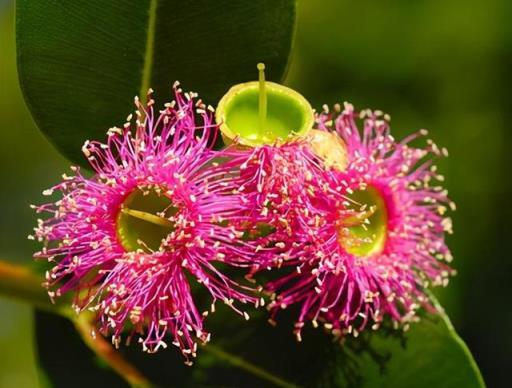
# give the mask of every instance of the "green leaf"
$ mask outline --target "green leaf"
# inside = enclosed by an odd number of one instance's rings
[[[419,324],[413,324],[405,334],[392,330],[381,329],[375,332],[364,333],[357,338],[350,338],[342,345],[333,342],[331,336],[318,329],[306,329],[302,343],[297,343],[291,333],[291,322],[281,321],[277,327],[272,327],[265,322],[265,313],[259,312],[247,322],[227,311],[221,310],[210,318],[208,327],[213,331],[213,343],[200,350],[196,362],[192,367],[185,366],[180,354],[173,347],[152,355],[142,353],[136,344],[121,350],[150,380],[163,387],[279,387],[430,387],[443,388],[460,387],[485,387],[480,373],[468,349],[456,333],[445,315],[425,315]],[[46,315],[37,319],[39,353],[43,365],[60,365],[52,370],[46,367],[46,374],[60,386],[69,386],[87,371],[90,379],[92,366],[96,365],[97,373],[95,388],[106,387],[113,382],[105,378],[106,369],[98,366],[87,349],[82,351],[70,324],[57,318]],[[72,352],[74,357],[61,357]]]
[[[131,108],[135,94],[144,97],[148,88],[153,87],[158,107],[171,100],[171,86],[175,80],[181,81],[183,89],[198,92],[205,103],[215,105],[220,97],[234,84],[257,78],[256,62],[266,62],[269,80],[280,81],[285,73],[291,48],[295,22],[296,0],[264,0],[242,1],[222,0],[166,1],[160,0],[116,1],[84,0],[77,1],[41,0],[17,0],[17,46],[19,77],[26,101],[39,127],[64,155],[76,162],[84,162],[79,149],[86,139],[103,139],[108,128],[122,125]]]

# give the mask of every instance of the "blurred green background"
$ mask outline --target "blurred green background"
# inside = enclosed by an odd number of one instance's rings
[[[428,128],[433,139],[450,150],[450,157],[439,164],[446,177],[446,184],[459,209],[453,214],[455,233],[449,240],[459,275],[439,295],[455,326],[472,350],[489,387],[510,386],[506,368],[512,366],[508,352],[512,347],[512,307],[509,297],[512,293],[512,257],[507,249],[510,238],[509,221],[512,217],[510,167],[512,166],[510,120],[512,113],[510,101],[512,54],[512,1],[508,0],[365,0],[301,0],[299,4],[299,17],[296,43],[287,83],[301,92],[318,108],[324,103],[350,101],[360,108],[380,109],[391,114],[394,135],[398,138],[417,129]],[[41,190],[57,181],[68,165],[37,130],[23,101],[17,81],[15,58],[14,11],[12,1],[0,0],[0,184],[0,257],[18,262],[29,262],[34,245],[26,240],[36,219],[28,205],[39,202]],[[31,312],[27,307],[0,299],[0,387],[38,387],[35,357],[32,348]]]

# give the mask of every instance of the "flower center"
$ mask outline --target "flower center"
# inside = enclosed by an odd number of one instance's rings
[[[252,147],[286,141],[293,137],[305,135],[312,127],[314,120],[313,111],[308,101],[296,91],[282,85],[266,81],[264,72],[265,66],[258,63],[259,81],[244,83],[233,86],[222,98],[217,108],[216,119],[225,142],[229,144],[236,137],[240,144]]]
[[[162,242],[175,228],[174,222],[170,218],[176,214],[178,210],[173,204],[171,200],[159,189],[137,189],[129,194],[121,206],[120,210],[116,219],[116,230],[118,238],[123,248],[129,251],[133,251],[142,250],[147,252],[159,250]]]
[[[378,190],[369,186],[366,190],[357,190],[349,197],[355,202],[344,213],[337,224],[338,242],[348,253],[361,257],[366,257],[383,251],[386,239],[388,215],[384,200]]]

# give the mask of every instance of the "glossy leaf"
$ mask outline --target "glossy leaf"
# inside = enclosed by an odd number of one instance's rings
[[[268,79],[280,81],[285,73],[291,48],[295,21],[295,0],[256,0],[252,1],[210,0],[178,1],[146,0],[130,1],[124,0],[106,1],[18,0],[17,5],[17,46],[19,77],[26,101],[39,127],[62,153],[74,161],[84,162],[80,149],[85,139],[103,139],[108,128],[122,125],[126,116],[133,110],[132,103],[135,95],[145,96],[147,89],[152,86],[160,106],[172,99],[170,95],[171,87],[175,80],[180,80],[184,89],[198,92],[205,103],[213,105],[233,84],[257,78],[256,62],[266,62],[268,71]]]
[[[342,345],[333,342],[331,336],[318,329],[307,329],[301,343],[296,342],[290,331],[290,322],[280,321],[279,327],[272,327],[266,323],[263,315],[258,318],[258,314],[246,322],[226,311],[219,311],[209,322],[214,335],[212,345],[201,349],[193,367],[184,366],[179,352],[172,347],[153,355],[143,354],[136,345],[121,350],[157,386],[170,387],[270,387],[274,386],[289,387],[433,387],[445,388],[458,387],[480,388],[484,386],[481,376],[468,349],[454,331],[448,319],[442,315],[426,315],[419,324],[413,324],[407,333],[382,329],[376,332],[365,333],[357,338],[350,338]],[[81,350],[69,323],[46,315],[38,317],[37,324],[39,354],[47,375],[59,386],[67,386],[77,380],[91,378],[91,371],[95,365],[97,370],[95,384],[97,388],[113,384],[114,375],[99,364],[87,349]]]

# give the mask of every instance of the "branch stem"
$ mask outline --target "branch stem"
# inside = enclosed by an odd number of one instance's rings
[[[31,271],[28,267],[9,263],[0,260],[0,296],[5,296],[28,304],[41,310],[65,317],[72,321],[85,344],[133,387],[145,388],[151,386],[150,382],[132,365],[118,352],[109,344],[102,335],[98,335],[93,338],[95,331],[93,324],[91,322],[91,315],[84,312],[78,315],[71,309],[69,300],[65,298],[60,297],[56,303],[52,303],[49,297],[41,285],[42,279]]]
[[[77,315],[70,307],[71,303],[63,297],[59,298],[57,303],[53,304],[41,285],[42,279],[26,267],[6,262],[0,260],[0,296],[6,296],[33,306],[39,309],[65,317],[72,321],[85,344],[133,387],[146,388],[152,386],[148,379],[133,365],[124,358],[101,334],[97,333],[92,322],[91,315],[86,312]],[[222,360],[278,387],[287,388],[297,388],[297,385],[287,381],[215,345],[209,344],[202,349]]]
[[[287,388],[298,388],[298,386],[279,377],[237,356],[227,352],[222,349],[221,348],[209,343],[203,347],[204,350],[212,354],[221,360],[223,360],[232,365],[244,370],[249,373],[273,384],[278,387]]]
[[[27,303],[44,311],[71,318],[72,312],[68,305],[64,303],[52,303],[49,297],[42,286],[42,279],[31,271],[30,269],[24,266],[13,264],[0,260],[0,295],[23,302]]]
[[[145,376],[133,365],[124,358],[121,353],[114,348],[101,334],[97,333],[95,328],[91,321],[90,316],[82,314],[73,320],[74,324],[84,343],[99,357],[104,360],[107,364],[133,387],[144,388],[148,388],[152,386]]]

